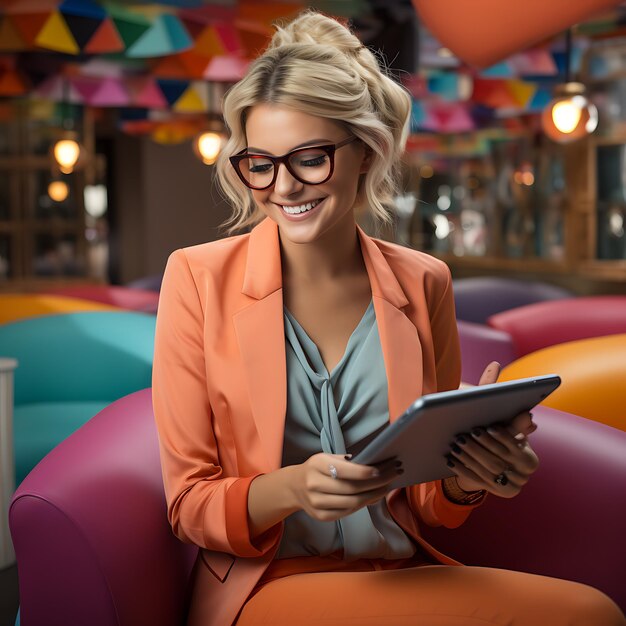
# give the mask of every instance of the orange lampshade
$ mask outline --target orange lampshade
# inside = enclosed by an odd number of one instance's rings
[[[437,39],[463,61],[477,67],[487,67],[514,53],[527,48],[576,24],[619,4],[620,0],[552,0],[511,0],[506,2],[498,0],[411,0],[421,19]]]

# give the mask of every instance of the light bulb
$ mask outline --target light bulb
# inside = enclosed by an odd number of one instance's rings
[[[61,139],[54,145],[53,152],[54,157],[60,169],[64,173],[71,173],[77,162],[80,156],[80,146],[74,139]]]
[[[223,141],[223,137],[218,133],[210,131],[212,132],[205,132],[198,136],[194,141],[194,149],[203,163],[209,165],[213,164],[216,160],[222,147]]]
[[[55,202],[60,203],[66,200],[69,194],[69,189],[67,183],[63,181],[59,180],[49,182],[51,183],[48,186],[48,194],[51,199]]]
[[[573,132],[576,128],[580,121],[582,114],[581,108],[577,106],[573,99],[567,99],[555,103],[552,109],[552,118],[556,127],[560,132],[568,134]]]
[[[542,116],[542,122],[543,130],[549,138],[559,143],[567,143],[581,138],[593,132],[598,124],[598,112],[595,106],[585,95],[585,87],[580,83],[570,82],[555,89],[555,97],[544,110]]]

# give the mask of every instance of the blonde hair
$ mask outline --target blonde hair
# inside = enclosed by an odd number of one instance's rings
[[[234,207],[232,215],[223,225],[229,234],[260,222],[265,215],[255,205],[251,192],[239,179],[227,159],[246,147],[245,125],[248,109],[260,103],[275,104],[339,122],[371,149],[371,163],[358,194],[355,207],[367,206],[377,222],[387,224],[393,221],[388,208],[399,185],[400,161],[408,135],[411,107],[411,100],[407,91],[387,75],[387,69],[376,57],[349,29],[337,21],[309,8],[285,26],[275,25],[276,32],[264,53],[252,62],[245,77],[229,89],[223,101],[224,118],[231,135],[216,162],[218,180],[221,188]]]

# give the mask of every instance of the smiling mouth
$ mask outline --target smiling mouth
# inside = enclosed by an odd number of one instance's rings
[[[314,200],[310,202],[295,206],[290,206],[280,205],[283,211],[288,214],[293,215],[303,213],[311,210],[317,206],[324,198],[319,198],[321,199]]]

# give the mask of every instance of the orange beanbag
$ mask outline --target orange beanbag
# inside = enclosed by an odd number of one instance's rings
[[[501,381],[553,373],[560,375],[562,379],[562,385],[542,403],[547,406],[594,420],[626,431],[626,405],[624,401],[626,386],[626,333],[563,343],[533,352],[515,361],[504,368],[499,379]]]
[[[116,311],[120,308],[82,299],[50,295],[30,294],[0,294],[0,325],[20,320],[38,316],[86,311]]]

